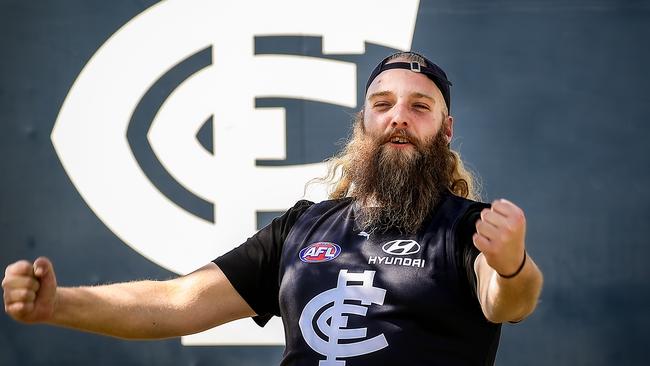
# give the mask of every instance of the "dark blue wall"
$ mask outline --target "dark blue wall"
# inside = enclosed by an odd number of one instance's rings
[[[649,365],[650,315],[649,225],[650,191],[650,129],[647,125],[650,112],[650,2],[638,1],[422,1],[420,5],[413,45],[444,67],[453,83],[452,111],[456,121],[455,146],[482,178],[486,201],[506,196],[527,211],[529,251],[544,271],[546,281],[538,311],[520,325],[505,326],[497,365]],[[101,44],[122,25],[155,2],[147,1],[78,1],[37,2],[0,0],[0,264],[2,268],[15,260],[45,255],[54,260],[61,285],[93,284],[147,278],[166,279],[173,275],[138,255],[114,236],[84,203],[61,166],[49,137],[61,104],[79,72]],[[179,340],[130,342],[44,326],[25,326],[12,321],[0,313],[0,365],[146,364],[276,365],[283,349],[277,347],[183,347]],[[332,121],[329,136],[315,136],[312,151],[289,153],[288,161],[316,161],[336,151],[335,142],[347,134],[351,111],[332,110],[315,102],[275,101],[288,107],[288,140],[291,145],[292,124],[299,123],[290,113],[299,107],[307,125]],[[298,38],[291,40],[260,40],[257,51],[320,53],[320,39]],[[359,64],[359,85],[363,85],[371,64],[390,50],[369,44],[365,55],[346,58]]]

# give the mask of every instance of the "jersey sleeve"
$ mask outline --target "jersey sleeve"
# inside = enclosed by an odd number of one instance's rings
[[[474,263],[480,252],[474,245],[472,237],[476,231],[475,226],[476,222],[480,219],[480,213],[482,209],[490,206],[477,205],[469,208],[459,224],[456,234],[456,261],[461,265],[460,271],[462,277],[466,278],[473,296],[478,299],[477,278],[474,269]]]
[[[283,244],[289,232],[302,213],[314,203],[302,199],[281,216],[277,217],[268,225],[248,239],[244,243],[212,261],[217,264],[240,295],[257,314],[253,319],[258,325],[263,326],[268,322],[273,315],[280,316],[278,299],[279,285],[279,265]]]

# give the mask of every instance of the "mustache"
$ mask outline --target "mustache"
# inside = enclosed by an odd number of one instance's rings
[[[377,139],[383,144],[389,143],[392,139],[396,137],[403,138],[409,141],[409,142],[417,147],[422,147],[422,141],[418,137],[413,134],[410,129],[392,127],[389,131],[385,132]]]

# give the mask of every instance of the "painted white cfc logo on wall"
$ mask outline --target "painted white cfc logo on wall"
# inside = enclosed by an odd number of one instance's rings
[[[336,359],[363,355],[377,351],[388,346],[385,336],[380,334],[366,340],[367,328],[346,329],[348,321],[348,314],[362,316],[366,316],[368,308],[371,304],[383,305],[386,290],[372,286],[376,271],[365,271],[361,273],[350,273],[346,270],[341,270],[338,277],[337,286],[318,295],[308,302],[301,314],[299,324],[303,337],[308,345],[320,354],[326,356],[326,359],[319,362],[319,366],[345,366],[346,362]],[[327,307],[315,320],[319,331],[327,336],[326,340],[321,338],[314,329],[312,323],[316,315],[325,307]],[[346,304],[345,300],[352,301],[360,301],[362,305]],[[356,282],[361,282],[361,284],[348,285],[349,281]],[[345,339],[346,343],[338,342]]]
[[[398,49],[410,49],[419,1],[362,0],[353,2],[338,0],[316,2],[252,0],[225,3],[205,0],[171,0],[161,2],[135,17],[110,37],[85,66],[65,99],[51,136],[56,151],[69,177],[88,205],[109,229],[137,252],[165,268],[181,274],[188,273],[240,243],[255,232],[256,211],[284,211],[302,196],[305,181],[324,174],[323,164],[291,166],[256,166],[255,159],[285,159],[285,110],[281,108],[255,109],[254,100],[260,97],[303,99],[356,108],[356,67],[351,63],[312,57],[254,54],[254,37],[286,35],[323,36],[323,54],[363,54],[366,41]],[[181,209],[161,193],[142,171],[131,150],[126,135],[131,116],[145,92],[175,64],[211,46],[213,63],[182,82],[165,101],[155,116],[147,137],[156,157],[173,178],[195,195],[214,205],[214,224]],[[186,344],[279,344],[283,342],[280,321],[260,332],[249,320],[244,334],[236,331],[241,325],[225,325],[218,334],[196,336],[182,340]],[[209,154],[196,139],[197,130],[211,116],[213,120],[214,155]],[[324,199],[322,191],[309,198]]]

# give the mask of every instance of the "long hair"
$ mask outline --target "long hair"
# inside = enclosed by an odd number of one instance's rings
[[[344,149],[332,158],[328,160],[328,175],[322,179],[323,182],[330,185],[329,198],[334,199],[346,197],[354,197],[354,186],[351,178],[350,169],[356,145],[355,142],[362,138],[365,132],[363,126],[363,110],[356,114],[354,122],[353,132],[351,136],[348,140]],[[450,181],[446,183],[446,187],[452,193],[458,196],[474,200],[480,200],[479,184],[473,173],[465,168],[459,153],[449,148],[446,155],[439,158],[444,159],[449,159],[452,170]]]

